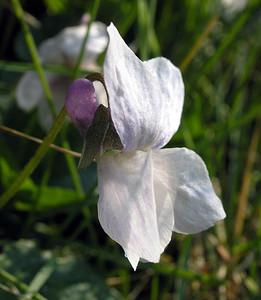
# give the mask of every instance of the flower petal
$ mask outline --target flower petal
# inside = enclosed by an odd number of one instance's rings
[[[84,78],[80,78],[73,81],[70,85],[67,91],[65,99],[65,106],[67,113],[71,120],[78,129],[83,136],[85,135],[88,129],[91,125],[98,107],[95,90],[93,83],[89,80]]]
[[[161,253],[163,249],[160,244],[158,230],[152,178],[152,171],[151,152],[138,152],[121,153],[111,156],[106,155],[99,159],[98,164],[98,175],[99,191],[98,212],[99,220],[104,230],[109,236],[123,247],[126,255],[135,270],[140,258],[152,262],[158,262]]]
[[[160,170],[156,170],[156,172],[153,171],[154,179],[153,177],[154,184],[155,198],[156,204],[157,220],[160,242],[163,251],[169,243],[171,239],[174,225],[174,213],[173,202],[170,194],[166,193],[166,189],[164,184],[162,184],[161,178],[161,174]]]
[[[84,55],[81,65],[83,68],[94,69],[96,65],[96,60],[98,56],[104,51],[107,45],[108,41],[108,35],[106,31],[106,27],[103,23],[99,22],[94,22],[91,27],[87,43],[86,44]],[[69,65],[74,66],[75,63],[79,55],[84,37],[86,33],[87,27],[85,24],[79,26],[69,27],[63,30],[59,35],[59,46],[66,60]]]
[[[102,83],[98,81],[94,81],[93,84],[95,88],[96,98],[97,96],[97,102],[99,105],[101,104],[105,106],[106,107],[108,107],[108,101],[106,92],[104,87]]]
[[[20,108],[26,112],[27,112],[33,109],[43,98],[44,97],[42,88],[40,82],[36,73],[32,71],[28,72],[26,72],[21,78],[18,83],[16,90],[16,95],[17,103]]]
[[[112,23],[108,28],[109,37],[110,39],[104,66],[104,75],[106,84],[110,98],[110,105],[112,117],[115,127],[120,137],[125,150],[145,150],[151,148],[160,148],[166,144],[177,130],[179,126],[183,104],[184,92],[183,82],[180,71],[168,60],[162,57],[153,59],[145,62],[140,61],[125,43]]]
[[[160,207],[167,201],[171,201],[173,206],[174,218],[173,230],[177,232],[186,233],[196,233],[213,226],[216,222],[225,218],[225,213],[221,201],[216,195],[214,191],[205,165],[201,158],[194,152],[185,148],[175,148],[173,149],[164,149],[157,151],[153,151],[153,169],[155,190],[157,191],[155,199],[157,203],[158,211],[160,211]],[[168,237],[167,229],[165,227],[166,236]],[[171,219],[171,214],[167,216]],[[164,217],[160,219],[164,222]],[[168,205],[171,206],[170,202]]]

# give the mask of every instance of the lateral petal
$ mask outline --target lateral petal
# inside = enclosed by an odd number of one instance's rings
[[[164,149],[157,151],[153,151],[153,162],[154,182],[155,190],[159,190],[155,198],[159,212],[162,205],[167,202],[169,206],[173,205],[173,230],[177,232],[189,234],[200,232],[212,226],[218,221],[224,219],[226,215],[221,202],[215,193],[213,188],[205,165],[202,159],[193,151],[183,148],[175,148],[171,149]],[[165,225],[165,231],[168,238],[170,234],[167,230]],[[168,217],[171,218],[170,211]],[[166,219],[165,216],[162,220]]]

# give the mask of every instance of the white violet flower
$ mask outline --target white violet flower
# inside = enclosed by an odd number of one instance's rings
[[[87,24],[82,24],[78,26],[68,27],[64,29],[57,35],[42,42],[39,48],[39,54],[43,64],[48,64],[63,65],[73,69],[78,57],[87,28]],[[40,82],[37,73],[33,71],[27,71],[21,78],[18,83],[16,90],[16,97],[18,106],[26,112],[28,112],[37,107],[38,119],[41,126],[44,130],[48,130],[52,123],[52,117]],[[85,49],[84,55],[80,68],[93,71],[99,70],[99,67],[96,62],[98,57],[105,49],[108,43],[108,37],[105,24],[98,22],[93,22]],[[64,99],[68,85],[71,79],[63,75],[46,72],[46,77],[50,86],[52,93],[55,106],[58,112],[64,104]],[[106,96],[102,87],[97,85],[100,98],[104,98]]]
[[[182,77],[178,68],[165,58],[161,57],[142,62],[125,43],[112,23],[108,28],[109,42],[104,65],[104,79],[109,98],[109,108],[96,104],[94,88],[88,79],[79,79],[73,82],[68,91],[65,105],[69,115],[74,123],[78,127],[85,138],[85,142],[82,161],[84,167],[84,160],[91,161],[95,156],[98,167],[98,186],[99,190],[98,211],[99,220],[103,229],[110,237],[121,245],[133,268],[136,269],[139,261],[158,262],[161,254],[171,240],[172,231],[187,234],[197,233],[214,225],[218,221],[226,217],[221,202],[214,191],[204,161],[194,151],[184,148],[160,149],[168,143],[179,127],[183,105],[184,93],[184,87]],[[104,154],[105,150],[119,149],[111,153]]]

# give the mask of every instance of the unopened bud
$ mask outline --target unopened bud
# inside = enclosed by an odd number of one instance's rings
[[[82,135],[86,135],[85,134],[92,123],[96,111],[98,107],[94,86],[92,82],[86,79],[78,79],[72,82],[68,89],[65,101],[65,107],[70,118],[73,123],[79,130]]]

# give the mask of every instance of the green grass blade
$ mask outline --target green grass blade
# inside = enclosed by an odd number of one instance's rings
[[[64,107],[57,117],[51,129],[41,145],[37,150],[34,155],[20,173],[14,182],[9,188],[9,189],[2,194],[0,198],[0,208],[1,208],[6,205],[9,201],[16,193],[19,189],[22,184],[32,173],[38,165],[48,150],[49,149],[49,145],[54,141],[56,136],[62,127],[66,116],[66,112]]]
[[[48,102],[48,105],[53,116],[54,118],[56,114],[56,110],[53,102],[52,95],[50,88],[45,75],[44,70],[42,67],[42,65],[34,40],[27,24],[24,17],[24,12],[21,5],[19,0],[12,0],[12,3],[15,14],[19,21],[20,21],[23,32],[24,37],[31,55],[34,65],[43,89],[45,95]]]

